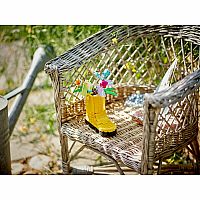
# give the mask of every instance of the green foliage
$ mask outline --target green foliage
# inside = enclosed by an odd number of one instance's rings
[[[15,41],[18,40],[22,40],[28,49],[30,53],[31,57],[32,56],[35,50],[41,45],[50,45],[54,47],[56,53],[59,54],[63,53],[65,51],[84,39],[106,27],[107,26],[101,25],[92,25],[88,26],[78,25],[74,26],[70,25],[28,25],[24,26],[0,26],[0,41],[7,42]]]
[[[172,164],[187,164],[189,161],[188,157],[185,152],[184,152],[180,151],[182,152],[177,152],[175,153],[167,159],[166,160],[167,163]]]
[[[25,109],[26,119],[24,122],[25,127],[29,128],[27,129],[35,128],[36,126],[38,127],[38,131],[42,133],[53,134],[55,134],[56,127],[55,118],[55,110],[53,105],[33,105],[35,106],[27,107]]]

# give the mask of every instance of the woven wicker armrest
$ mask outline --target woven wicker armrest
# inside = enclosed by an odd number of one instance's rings
[[[145,100],[147,100],[149,104],[151,104],[155,109],[155,107],[159,108],[166,107],[170,105],[180,101],[184,99],[187,95],[195,91],[200,85],[200,69],[192,73],[186,76],[186,77],[179,81],[175,83],[166,89],[163,90],[159,92],[157,92],[153,94],[145,94]]]
[[[197,135],[198,131],[198,113],[196,112],[198,105],[198,101],[196,97],[197,90],[200,85],[200,69],[184,77],[183,79],[173,84],[168,88],[152,94],[145,94],[145,103],[144,109],[145,113],[144,120],[144,132],[143,139],[144,137],[143,147],[142,168],[145,173],[148,162],[152,163],[156,160],[165,157],[169,156],[180,148],[180,146],[185,146],[191,142]],[[151,168],[153,166],[147,166]],[[149,154],[149,157],[146,155]]]

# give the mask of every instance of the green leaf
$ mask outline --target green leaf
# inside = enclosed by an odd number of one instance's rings
[[[82,92],[82,88],[84,87],[80,86],[79,85],[78,89],[76,89],[75,88],[74,93],[78,92]]]
[[[117,96],[117,93],[116,93],[114,88],[107,88],[103,90],[105,91],[104,92],[107,94],[110,94],[114,96]]]

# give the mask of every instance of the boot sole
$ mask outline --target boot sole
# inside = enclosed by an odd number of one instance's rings
[[[103,137],[111,137],[116,136],[117,131],[116,130],[112,132],[102,132],[98,130],[98,129],[85,119],[85,123],[88,125],[90,125],[88,126],[94,130]]]

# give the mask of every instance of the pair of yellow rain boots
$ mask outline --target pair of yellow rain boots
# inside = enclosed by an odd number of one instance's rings
[[[105,97],[102,97],[98,95],[94,95],[88,94],[86,96],[86,124],[87,124],[103,137],[111,137],[116,135],[116,126],[109,118],[106,113],[105,104]]]

